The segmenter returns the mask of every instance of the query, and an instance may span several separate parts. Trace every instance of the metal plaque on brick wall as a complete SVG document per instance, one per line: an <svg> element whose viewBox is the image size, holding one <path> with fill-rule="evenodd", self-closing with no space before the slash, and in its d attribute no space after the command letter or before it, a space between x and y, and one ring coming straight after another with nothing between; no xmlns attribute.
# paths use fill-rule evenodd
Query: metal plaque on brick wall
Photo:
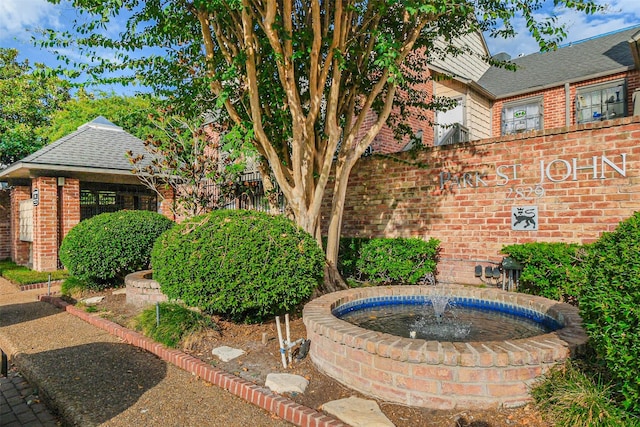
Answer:
<svg viewBox="0 0 640 427"><path fill-rule="evenodd" d="M511 230L528 231L538 231L538 206L512 206L511 225Z"/></svg>
<svg viewBox="0 0 640 427"><path fill-rule="evenodd" d="M34 188L32 192L32 200L33 206L38 206L39 204L39 192L38 188Z"/></svg>

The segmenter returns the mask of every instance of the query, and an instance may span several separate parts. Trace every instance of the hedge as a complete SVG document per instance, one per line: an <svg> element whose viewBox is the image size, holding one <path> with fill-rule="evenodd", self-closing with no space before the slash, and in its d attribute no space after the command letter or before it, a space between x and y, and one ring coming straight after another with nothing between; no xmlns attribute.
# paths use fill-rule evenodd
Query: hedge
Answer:
<svg viewBox="0 0 640 427"><path fill-rule="evenodd" d="M618 390L624 398L623 403L626 408L636 414L640 414L640 225L640 213L635 213L632 217L620 224L614 232L604 234L593 246L587 269L588 285L582 289L579 306L584 325L598 356L604 363L617 382Z"/></svg>
<svg viewBox="0 0 640 427"><path fill-rule="evenodd" d="M160 214L154 212L124 210L112 213L104 213L83 221L72 228L63 240L59 253L60 260L72 276L87 282L94 287L122 284L125 276L132 272L149 268L152 247L157 237L173 226L173 222Z"/></svg>
<svg viewBox="0 0 640 427"><path fill-rule="evenodd" d="M152 254L152 263L154 267L154 279L160 283L162 292L172 299L178 299L190 306L198 307L207 312L223 315L237 321L256 322L272 316L290 311L307 299L323 279L324 267L324 254L314 238L283 216L273 216L260 212L219 210L206 215L194 217L163 234L154 247Z"/></svg>

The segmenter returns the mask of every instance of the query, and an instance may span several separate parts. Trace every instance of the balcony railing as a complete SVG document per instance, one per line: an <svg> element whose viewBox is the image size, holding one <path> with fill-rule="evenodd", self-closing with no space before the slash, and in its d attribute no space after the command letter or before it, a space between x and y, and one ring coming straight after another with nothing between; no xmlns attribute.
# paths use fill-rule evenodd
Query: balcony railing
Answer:
<svg viewBox="0 0 640 427"><path fill-rule="evenodd" d="M451 125L450 129L436 145L441 146L446 145L450 145L469 141L469 129L465 126L459 123L456 123Z"/></svg>

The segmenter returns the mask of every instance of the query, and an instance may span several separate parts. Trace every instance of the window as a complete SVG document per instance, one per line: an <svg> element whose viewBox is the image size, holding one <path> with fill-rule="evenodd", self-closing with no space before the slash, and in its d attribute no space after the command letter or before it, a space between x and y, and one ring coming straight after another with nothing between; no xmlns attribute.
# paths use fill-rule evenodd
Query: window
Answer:
<svg viewBox="0 0 640 427"><path fill-rule="evenodd" d="M515 103L511 103L505 104L502 114L502 135L524 132L532 130L538 130L542 129L542 109L541 98L533 100L528 100Z"/></svg>
<svg viewBox="0 0 640 427"><path fill-rule="evenodd" d="M443 145L448 145L468 141L468 130L464 125L464 116L465 110L463 98L452 99L456 102L456 106L446 111L438 111L436 119L435 144L436 146Z"/></svg>
<svg viewBox="0 0 640 427"><path fill-rule="evenodd" d="M610 119L626 116L626 93L624 81L617 81L609 83L579 88L577 92L576 101L576 123L584 123Z"/></svg>

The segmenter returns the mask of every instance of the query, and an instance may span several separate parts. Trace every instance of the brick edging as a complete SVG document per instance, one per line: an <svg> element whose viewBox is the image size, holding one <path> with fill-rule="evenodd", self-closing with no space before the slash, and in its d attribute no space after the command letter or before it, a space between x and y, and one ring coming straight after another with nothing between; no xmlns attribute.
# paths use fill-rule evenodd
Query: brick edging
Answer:
<svg viewBox="0 0 640 427"><path fill-rule="evenodd" d="M26 291L30 290L47 288L50 284L51 287L56 286L61 284L65 281L63 280L52 280L49 285L48 281L44 282L34 283L32 284L20 285L20 291Z"/></svg>
<svg viewBox="0 0 640 427"><path fill-rule="evenodd" d="M86 312L54 296L40 295L37 299L51 304L121 339L128 344L141 348L157 356L161 359L224 389L250 403L255 405L276 415L284 420L303 427L333 427L346 426L342 422L330 416L299 404L288 398L276 394L267 388L259 386L234 375L214 367L194 357L175 349L170 349L137 332L125 328L118 324Z"/></svg>

